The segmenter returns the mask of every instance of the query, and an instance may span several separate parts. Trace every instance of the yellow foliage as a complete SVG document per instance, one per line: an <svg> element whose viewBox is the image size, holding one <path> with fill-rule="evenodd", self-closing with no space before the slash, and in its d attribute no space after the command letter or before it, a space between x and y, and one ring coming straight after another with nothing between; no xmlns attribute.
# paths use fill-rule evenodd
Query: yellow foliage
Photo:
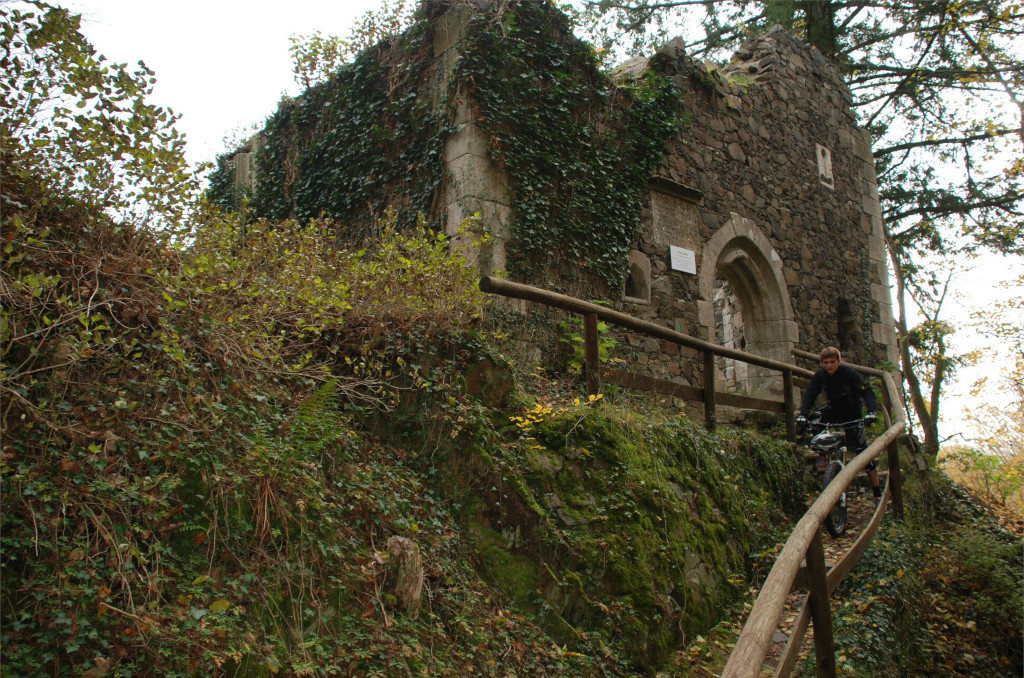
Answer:
<svg viewBox="0 0 1024 678"><path fill-rule="evenodd" d="M275 224L262 220L247 224L239 214L204 213L191 246L182 254L182 285L189 297L186 302L205 314L218 341L233 358L259 362L264 369L297 373L320 361L326 351L334 353L341 328L375 333L400 331L419 323L449 329L465 327L479 319L486 299L476 286L476 272L443 234L433 233L423 219L408 234L395 231L395 212L391 212L379 226L380 239L372 250L353 250L337 246L335 224L328 220L314 220L304 225L291 221Z"/></svg>

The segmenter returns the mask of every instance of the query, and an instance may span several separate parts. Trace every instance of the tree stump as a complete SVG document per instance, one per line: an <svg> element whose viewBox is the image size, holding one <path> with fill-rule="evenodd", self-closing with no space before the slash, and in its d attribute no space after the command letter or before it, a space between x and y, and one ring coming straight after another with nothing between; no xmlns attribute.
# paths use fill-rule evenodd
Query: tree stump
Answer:
<svg viewBox="0 0 1024 678"><path fill-rule="evenodd" d="M391 537L387 544L388 552L390 556L389 569L394 577L394 594L402 606L412 618L418 617L420 608L424 577L419 548L411 539L395 535Z"/></svg>

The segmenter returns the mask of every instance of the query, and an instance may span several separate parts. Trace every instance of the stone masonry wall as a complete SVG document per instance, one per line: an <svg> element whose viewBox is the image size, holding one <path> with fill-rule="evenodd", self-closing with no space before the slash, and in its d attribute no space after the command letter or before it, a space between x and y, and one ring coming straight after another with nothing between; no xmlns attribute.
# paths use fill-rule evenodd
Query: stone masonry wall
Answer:
<svg viewBox="0 0 1024 678"><path fill-rule="evenodd" d="M869 365L895 359L895 340L879 204L869 137L855 126L848 93L837 72L821 55L778 28L763 37L746 41L729 65L719 70L689 60L678 42L669 43L648 61L628 64L621 70L624 78L650 67L672 76L683 93L683 107L690 121L668 148L651 190L633 260L649 272L650 289L625 298L621 310L711 341L725 335L716 322L713 300L716 279L727 282L739 299L747 350L788 362L791 347L816 351L822 346L846 344L848 360ZM681 360L677 347L648 339L624 336L637 361L655 376L698 385L699 369L693 360ZM736 385L737 374L721 374L722 380L748 392L779 392L778 380L749 374L746 386ZM692 251L696 272L671 270L671 247ZM840 307L845 308L845 325L840 328Z"/></svg>
<svg viewBox="0 0 1024 678"><path fill-rule="evenodd" d="M869 135L856 127L849 94L837 71L817 52L778 28L744 43L729 64L720 68L691 60L676 39L649 58L632 60L615 71L615 78L637 78L651 68L675 81L687 123L668 143L662 163L650 181L638 237L627 262L625 289L608 300L616 309L710 341L742 336L744 350L791 363L793 347L814 351L826 345L841 346L848 361L872 365L897 359L880 208ZM436 112L450 111L450 131L443 143L444 174L433 198L431 214L485 275L506 269L516 205L509 178L491 156L488 136L474 116L473 100L462 83L454 81L460 46L474 12L487 10L487 0L428 3L430 64L423 92ZM615 354L639 372L697 386L703 384L697 353L669 343L619 332ZM779 377L720 360L721 383L736 392L779 394ZM495 240L481 248L472 247L473 237L459 234L458 226L474 212ZM728 289L729 304L715 308L715 290ZM238 166L235 180L245 181L245 167ZM580 280L579 290L603 288ZM525 314L525 302L507 305Z"/></svg>

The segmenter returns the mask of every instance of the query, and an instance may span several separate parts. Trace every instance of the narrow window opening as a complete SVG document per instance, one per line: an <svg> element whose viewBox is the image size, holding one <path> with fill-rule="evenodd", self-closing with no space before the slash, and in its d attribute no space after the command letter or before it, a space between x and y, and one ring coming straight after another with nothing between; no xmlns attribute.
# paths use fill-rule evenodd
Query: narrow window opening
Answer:
<svg viewBox="0 0 1024 678"><path fill-rule="evenodd" d="M831 151L826 147L816 143L816 157L820 183L831 189L834 189L835 183L833 173Z"/></svg>
<svg viewBox="0 0 1024 678"><path fill-rule="evenodd" d="M839 298L837 308L838 347L845 355L854 356L863 344L863 337L860 331L858 320L853 305L849 299Z"/></svg>
<svg viewBox="0 0 1024 678"><path fill-rule="evenodd" d="M629 301L649 303L651 295L650 262L646 256L637 251L632 251L629 256L629 270L625 280L624 295Z"/></svg>

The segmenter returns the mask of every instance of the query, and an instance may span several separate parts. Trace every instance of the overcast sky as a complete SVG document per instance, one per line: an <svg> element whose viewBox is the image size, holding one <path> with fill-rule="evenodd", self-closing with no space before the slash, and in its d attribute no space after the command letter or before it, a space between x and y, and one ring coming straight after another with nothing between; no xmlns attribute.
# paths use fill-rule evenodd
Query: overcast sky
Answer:
<svg viewBox="0 0 1024 678"><path fill-rule="evenodd" d="M57 4L83 15L82 31L98 51L111 60L133 64L142 59L156 74L157 81L152 101L182 115L178 128L187 134L189 159L194 162L211 160L224 149L223 138L234 130L262 121L275 110L281 95L298 93L291 68L289 36L311 34L315 29L330 35L345 35L357 16L380 5L379 0L289 0L282 2L223 0L178 0L172 3L156 3L137 0L57 0Z"/></svg>
<svg viewBox="0 0 1024 678"><path fill-rule="evenodd" d="M188 137L188 157L193 163L210 160L225 150L225 136L241 137L239 131L270 116L283 94L297 94L289 53L290 35L307 35L317 30L328 35L346 35L357 17L381 4L379 0L337 0L330 2L291 0L284 2L240 2L236 0L179 0L171 4L129 0L56 0L58 4L83 15L82 31L98 50L111 60L133 64L141 59L155 72L157 81L152 102L172 109L182 116L178 126ZM956 296L948 301L949 316L958 326L957 346L963 350L991 345L970 332L969 310L989 307L996 299L1022 295L1022 290L995 291L996 281L1021 274L1024 268L1019 260L993 257L975 263L974 270L956 277ZM967 429L961 419L970 385L978 376L987 375L997 381L1006 361L999 361L999 347L991 348L983 364L964 373L957 383L951 385L943 405L944 435ZM1005 402L993 386L987 397Z"/></svg>

